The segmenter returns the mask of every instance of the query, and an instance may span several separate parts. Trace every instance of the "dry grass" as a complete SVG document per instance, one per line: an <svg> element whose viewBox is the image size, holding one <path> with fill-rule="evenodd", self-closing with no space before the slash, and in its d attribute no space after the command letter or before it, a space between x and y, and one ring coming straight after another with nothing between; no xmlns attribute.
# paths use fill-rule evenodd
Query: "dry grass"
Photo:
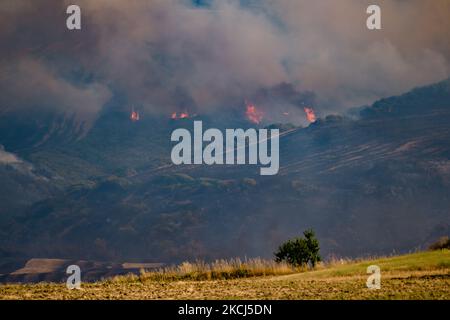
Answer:
<svg viewBox="0 0 450 320"><path fill-rule="evenodd" d="M5 299L259 299L445 299L450 300L450 250L437 251L351 262L347 261L333 266L321 266L318 270L284 275L268 275L272 271L270 266L259 260L254 260L253 275L266 275L257 277L222 280L215 280L212 274L223 272L228 278L236 270L248 270L252 264L248 261L241 262L237 260L207 264L200 263L186 264L152 273L144 273L140 276L128 276L95 283L82 283L82 290L68 290L64 284L45 283L29 285L0 285L0 298ZM382 273L381 290L371 290L366 287L367 273L367 266L373 264L379 265ZM199 274L206 280L194 280ZM206 275L210 274L210 281Z"/></svg>
<svg viewBox="0 0 450 320"><path fill-rule="evenodd" d="M211 263L207 263L203 261L188 262L184 262L180 265L167 267L152 271L146 271L142 270L139 277L133 275L116 277L112 281L121 282L139 279L141 281L173 281L190 280L194 281L217 280L226 280L243 278L293 274L302 270L292 267L285 263L276 263L270 260L258 259L260 258L242 260L238 258L227 260L217 260Z"/></svg>

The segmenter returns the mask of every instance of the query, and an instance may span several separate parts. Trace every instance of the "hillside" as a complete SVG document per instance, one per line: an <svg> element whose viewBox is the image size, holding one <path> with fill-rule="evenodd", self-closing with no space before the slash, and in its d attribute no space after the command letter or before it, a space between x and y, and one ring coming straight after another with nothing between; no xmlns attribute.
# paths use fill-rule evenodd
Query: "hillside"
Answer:
<svg viewBox="0 0 450 320"><path fill-rule="evenodd" d="M450 251L440 251L426 252L339 264L323 267L318 270L289 275L228 280L192 281L156 281L133 277L120 277L110 280L89 284L82 284L82 290L68 290L64 284L46 283L27 285L0 285L0 298L5 299L446 299L450 299ZM366 270L369 265L378 265L381 269L381 290L369 290L366 286L367 275Z"/></svg>
<svg viewBox="0 0 450 320"><path fill-rule="evenodd" d="M168 263L199 258L207 260L239 256L268 256L281 242L308 228L316 230L325 257L344 256L382 255L423 248L438 237L450 234L450 100L450 79L440 83L414 90L401 96L381 100L362 110L359 118L353 119L340 115L330 115L304 128L297 127L284 132L280 140L280 174L272 177L260 177L258 168L253 166L174 166L170 164L170 132L178 126L191 127L194 119L176 121L143 114L140 122L130 122L128 115L113 108L105 110L86 136L70 136L70 123L46 139L38 138L43 132L33 130L27 119L22 131L17 121L0 120L1 145L32 165L33 178L17 179L17 169L5 164L0 164L2 179L15 182L3 186L5 202L1 209L0 253L5 261L35 258L55 258L75 260L156 262ZM232 113L215 117L197 116L208 126L222 128L251 126L243 119ZM28 132L27 140L20 136L21 132ZM9 266L0 273L12 271Z"/></svg>

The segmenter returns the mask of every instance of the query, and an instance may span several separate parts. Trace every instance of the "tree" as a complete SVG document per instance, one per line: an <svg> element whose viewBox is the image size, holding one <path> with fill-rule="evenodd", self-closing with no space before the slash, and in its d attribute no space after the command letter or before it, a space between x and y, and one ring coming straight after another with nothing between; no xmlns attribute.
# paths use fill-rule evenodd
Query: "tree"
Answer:
<svg viewBox="0 0 450 320"><path fill-rule="evenodd" d="M321 261L321 258L319 254L320 249L318 240L316 239L314 231L311 228L303 232L304 238L298 237L287 241L280 246L275 254L275 261L278 262L286 261L287 263L292 265L296 267L308 265L315 267L317 262Z"/></svg>
<svg viewBox="0 0 450 320"><path fill-rule="evenodd" d="M445 237L441 237L440 239L433 243L429 246L429 250L437 250L450 249L450 238L447 236L443 236Z"/></svg>

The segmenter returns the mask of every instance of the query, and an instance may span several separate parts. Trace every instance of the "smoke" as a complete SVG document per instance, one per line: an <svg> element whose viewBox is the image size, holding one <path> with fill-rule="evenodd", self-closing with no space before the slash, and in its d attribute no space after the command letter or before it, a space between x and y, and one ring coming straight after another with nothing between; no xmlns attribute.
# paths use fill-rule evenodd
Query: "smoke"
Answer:
<svg viewBox="0 0 450 320"><path fill-rule="evenodd" d="M450 3L446 0L423 1L419 0L395 1L326 0L232 1L212 0L202 7L192 1L182 0L123 1L117 0L41 1L39 5L32 5L26 0L12 1L6 0L0 6L0 41L5 44L0 48L1 90L2 98L0 108L36 105L51 105L60 110L77 114L82 119L93 118L115 91L125 94L129 103L153 112L192 111L204 112L230 106L264 89L275 88L282 83L289 83L297 92L314 92L317 104L322 110L341 111L345 108L365 104L382 97L400 93L414 87L438 81L448 77L450 73ZM74 3L80 5L82 12L82 31L71 32L65 29L65 6ZM365 25L367 5L378 3L382 9L382 31L368 31Z"/></svg>
<svg viewBox="0 0 450 320"><path fill-rule="evenodd" d="M11 75L11 76L0 78L0 85L3 94L0 98L1 104L7 108L14 105L14 109L21 108L36 107L49 110L56 109L62 112L69 117L75 118L76 122L83 122L87 125L95 119L96 115L103 105L110 97L110 92L104 85L96 83L81 86L77 86L60 77L48 68L42 63L34 59L28 58L23 58L8 66L4 65L0 66L0 73Z"/></svg>
<svg viewBox="0 0 450 320"><path fill-rule="evenodd" d="M302 87L316 92L322 103L330 106L334 104L337 109L344 107L361 105L383 97L401 93L414 87L431 83L447 78L449 74L450 44L447 40L450 28L450 2L441 0L431 2L418 0L406 1L401 0L391 1L367 1L351 0L339 1L325 0L312 3L308 1L292 1L282 0L272 7L285 25L290 47L288 62L292 82L298 80ZM369 4L379 4L382 10L382 31L369 31L365 26L367 17L364 13Z"/></svg>
<svg viewBox="0 0 450 320"><path fill-rule="evenodd" d="M3 145L0 145L0 170L6 167L31 178L41 180L48 180L47 178L35 173L33 165L29 162L25 161L15 154L7 151L4 149ZM8 184L6 181L4 185Z"/></svg>
<svg viewBox="0 0 450 320"><path fill-rule="evenodd" d="M18 157L15 154L5 151L3 146L1 144L0 147L0 164L16 164L24 162Z"/></svg>

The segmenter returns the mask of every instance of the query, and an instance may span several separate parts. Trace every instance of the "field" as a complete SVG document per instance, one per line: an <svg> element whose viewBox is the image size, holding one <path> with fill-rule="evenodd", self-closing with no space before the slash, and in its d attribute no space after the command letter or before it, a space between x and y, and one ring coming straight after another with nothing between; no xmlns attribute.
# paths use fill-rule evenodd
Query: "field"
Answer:
<svg viewBox="0 0 450 320"><path fill-rule="evenodd" d="M284 267L279 270L270 269L272 274L279 272L285 275L256 276L246 273L224 273L219 277L211 277L211 273L203 271L192 265L184 265L183 271L179 268L152 273L144 273L140 276L125 276L94 283L83 283L81 290L68 290L64 284L46 283L21 285L17 284L0 285L0 298L5 299L445 299L450 300L450 250L438 250L369 260L353 261L339 261L326 265L322 265L313 271L296 272L289 274ZM381 289L377 290L366 288L367 270L368 265L378 265L381 269ZM236 276L246 276L245 278L223 279L225 274L232 274Z"/></svg>

